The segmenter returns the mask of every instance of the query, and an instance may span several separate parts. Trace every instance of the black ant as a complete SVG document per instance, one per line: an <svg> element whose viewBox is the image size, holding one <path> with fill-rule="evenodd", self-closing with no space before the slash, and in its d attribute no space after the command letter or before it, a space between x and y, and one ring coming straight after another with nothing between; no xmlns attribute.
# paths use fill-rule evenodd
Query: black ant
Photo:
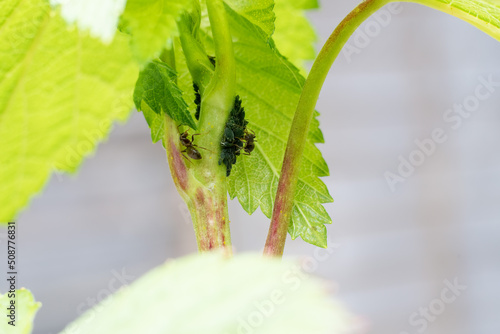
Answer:
<svg viewBox="0 0 500 334"><path fill-rule="evenodd" d="M236 137L234 133L230 128L226 128L224 132L224 136L225 140L220 143L223 148L234 146L232 147L236 147L235 154L239 155L240 150L243 150L245 155L249 155L255 148L255 140L256 136L254 130L244 129L242 137Z"/></svg>
<svg viewBox="0 0 500 334"><path fill-rule="evenodd" d="M244 148L243 148L246 154L249 155L254 150L255 146L255 138L256 136L253 130L249 130L252 132L250 133L246 128L243 140L245 141Z"/></svg>
<svg viewBox="0 0 500 334"><path fill-rule="evenodd" d="M199 148L207 150L207 149L198 146L194 144L194 136L197 135L201 135L199 134L195 134L191 135L191 139L189 139L189 135L188 130L184 131L186 132L180 133L179 139L181 143L181 144L186 148L180 152L183 153L187 153L187 158L184 154L183 156L189 160L189 158L196 160L198 160L202 159L201 153L195 148Z"/></svg>

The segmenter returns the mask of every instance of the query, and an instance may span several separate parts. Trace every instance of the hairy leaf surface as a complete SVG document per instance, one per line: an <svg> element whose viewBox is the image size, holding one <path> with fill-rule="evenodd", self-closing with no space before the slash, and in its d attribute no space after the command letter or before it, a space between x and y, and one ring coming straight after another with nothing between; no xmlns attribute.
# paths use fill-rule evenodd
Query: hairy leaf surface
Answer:
<svg viewBox="0 0 500 334"><path fill-rule="evenodd" d="M139 71L129 51L128 37L121 33L117 33L112 43L104 46L100 40L68 27L66 23L50 6L46 0L1 1L0 6L0 204L0 223L12 220L20 209L26 205L30 197L42 188L53 170L75 171L82 159L93 151L97 143L107 136L113 121L126 119L132 107L132 92Z"/></svg>
<svg viewBox="0 0 500 334"><path fill-rule="evenodd" d="M140 333L157 334L173 333L192 334L232 334L243 333L266 334L301 334L308 333L325 334L329 333L336 334L347 333L357 321L337 303L327 296L321 283L299 271L298 265L291 262L272 259L263 259L260 254L250 254L237 256L231 259L214 253L202 255L195 255L168 262L151 271L129 286L122 289L89 311L64 330L61 334L84 334L107 333L134 334Z"/></svg>

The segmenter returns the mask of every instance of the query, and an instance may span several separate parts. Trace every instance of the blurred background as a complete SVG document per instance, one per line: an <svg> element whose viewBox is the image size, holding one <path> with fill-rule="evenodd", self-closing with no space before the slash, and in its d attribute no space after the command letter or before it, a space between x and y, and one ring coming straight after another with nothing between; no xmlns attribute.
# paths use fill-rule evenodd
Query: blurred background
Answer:
<svg viewBox="0 0 500 334"><path fill-rule="evenodd" d="M317 106L326 143L319 146L330 167L331 176L324 178L336 203L325 205L334 221L328 228L330 243L336 247L333 254L317 265L313 273L337 283L335 295L354 313L364 318L372 333L397 334L429 333L482 334L500 333L500 144L500 86L492 87L489 96L481 101L473 98L482 79L500 82L500 43L464 22L440 12L417 5L404 3L392 9L388 19L369 19L349 42L350 53L341 54L329 75ZM187 210L174 188L161 144L151 144L149 130L141 114L134 112L128 123L115 126L108 141L100 145L94 156L84 162L77 176L54 175L42 195L38 196L18 220L20 285L28 287L43 305L36 318L34 334L54 334L120 285L129 283L165 260L196 252L196 245ZM233 243L237 252L262 251L269 220L258 211L250 218L234 200L230 210ZM318 32L320 46L343 17L357 5L357 0L322 1L322 9L309 15ZM315 248L298 239L288 241L285 250L287 256L313 257ZM433 154L422 156L415 141L430 139L435 129L443 129L444 142L436 144ZM419 164L391 187L386 179L387 172L397 175L401 159L411 158ZM445 121L447 110L464 103L472 110L468 116ZM460 284L452 303L439 302L447 285ZM423 309L430 309L425 330L421 321ZM119 276L122 280L115 286L110 286L110 281ZM487 92L485 85L479 91Z"/></svg>

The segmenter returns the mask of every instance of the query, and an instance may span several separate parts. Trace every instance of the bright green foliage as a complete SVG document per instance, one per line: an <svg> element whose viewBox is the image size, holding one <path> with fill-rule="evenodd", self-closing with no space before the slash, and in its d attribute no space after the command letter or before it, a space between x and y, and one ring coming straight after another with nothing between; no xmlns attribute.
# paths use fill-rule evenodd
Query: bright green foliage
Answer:
<svg viewBox="0 0 500 334"><path fill-rule="evenodd" d="M53 170L74 171L83 158L94 150L96 143L106 138L113 121L126 119L133 105L132 94L138 71L129 51L128 38L121 33L117 33L112 43L106 46L99 40L69 28L64 20L56 13L51 11L46 0L0 1L0 204L0 222L12 220L20 209L26 205L30 197L42 188Z"/></svg>
<svg viewBox="0 0 500 334"><path fill-rule="evenodd" d="M41 305L39 302L35 302L33 295L27 289L18 289L16 293L15 305L16 309L16 317L15 326L12 326L7 323L12 320L7 317L7 309L10 305L12 299L8 295L7 293L3 295L0 294L0 308L2 311L2 317L0 323L0 333L11 334L29 334L32 330L32 326L36 313Z"/></svg>
<svg viewBox="0 0 500 334"><path fill-rule="evenodd" d="M407 2L413 2L425 5L442 11L460 18L470 23L500 41L500 1L496 0L403 0Z"/></svg>
<svg viewBox="0 0 500 334"><path fill-rule="evenodd" d="M128 0L125 10L122 17L121 29L130 33L132 37L131 44L133 52L136 57L140 62L144 62L159 55L162 50L166 45L168 39L177 33L176 20L184 10L189 10L192 6L192 0Z"/></svg>
<svg viewBox="0 0 500 334"><path fill-rule="evenodd" d="M60 334L84 334L107 333L134 334L140 333L157 334L174 333L181 334L231 334L244 333L265 334L302 334L306 333L325 334L335 334L346 333L354 324L352 317L326 295L324 287L317 281L301 272L295 263L273 259L265 259L259 254L247 254L228 259L218 254L208 254L191 256L169 262L153 270L128 287L119 291L94 309L90 310ZM255 321L262 317L262 322L255 326Z"/></svg>
<svg viewBox="0 0 500 334"><path fill-rule="evenodd" d="M138 110L142 110L146 104L149 107L144 114L146 119L152 130L153 141L155 141L155 135L159 132L157 127L151 127L157 122L164 123L159 119L149 114L150 110L161 116L165 113L180 125L187 125L196 130L196 124L189 111L186 103L183 98L182 93L175 83L176 79L176 74L168 65L158 60L153 60L147 64L145 68L140 74L134 92L134 102Z"/></svg>
<svg viewBox="0 0 500 334"><path fill-rule="evenodd" d="M276 28L273 37L277 47L284 56L299 68L303 68L305 61L314 59L316 55L315 48L315 44L317 37L313 28L305 15L305 10L318 8L317 0L276 0L274 11L276 15L276 20L275 24Z"/></svg>

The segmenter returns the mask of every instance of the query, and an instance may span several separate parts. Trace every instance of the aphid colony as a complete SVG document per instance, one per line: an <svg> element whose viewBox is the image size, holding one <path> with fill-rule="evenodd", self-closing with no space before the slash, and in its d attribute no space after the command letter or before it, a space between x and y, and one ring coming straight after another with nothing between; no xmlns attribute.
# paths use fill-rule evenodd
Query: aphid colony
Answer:
<svg viewBox="0 0 500 334"><path fill-rule="evenodd" d="M226 167L226 176L230 175L233 165L236 163L237 155L238 157L243 149L243 154L248 155L255 149L255 133L247 128L248 121L245 120L245 113L244 109L241 105L242 102L239 96L236 96L235 101L224 130L221 141L221 154L218 162L220 166L223 162ZM203 158L197 148L205 149L194 144L194 136L199 134L192 134L190 140L188 130L184 131L186 132L181 133L179 138L181 143L185 148L182 152L187 154L187 159L199 160ZM193 84L195 95L195 103L197 107L195 115L196 119L199 119L201 107L201 96L197 85Z"/></svg>
<svg viewBox="0 0 500 334"><path fill-rule="evenodd" d="M242 149L246 155L249 155L253 150L255 146L255 134L252 130L251 133L246 127L248 123L245 119L245 113L244 109L241 105L241 100L239 96L236 96L234 104L225 127L221 142L221 154L219 160L219 166L223 163L226 165L226 176L230 175L232 169L232 165L236 163L237 156L240 155Z"/></svg>

